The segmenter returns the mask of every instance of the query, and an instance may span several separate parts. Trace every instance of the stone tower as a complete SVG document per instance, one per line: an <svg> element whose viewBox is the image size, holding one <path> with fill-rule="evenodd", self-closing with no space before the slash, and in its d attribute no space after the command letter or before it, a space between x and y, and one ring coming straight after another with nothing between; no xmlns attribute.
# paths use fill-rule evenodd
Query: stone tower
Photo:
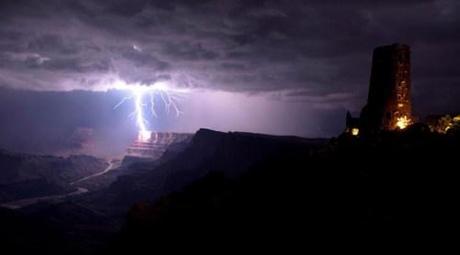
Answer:
<svg viewBox="0 0 460 255"><path fill-rule="evenodd" d="M410 94L411 82L411 75L410 50L409 46L402 44L394 44L392 45L379 47L374 50L373 57L369 91L367 104L363 109L361 115L361 128L369 132L375 132L383 130L392 130L403 129L412 123L412 111Z"/></svg>

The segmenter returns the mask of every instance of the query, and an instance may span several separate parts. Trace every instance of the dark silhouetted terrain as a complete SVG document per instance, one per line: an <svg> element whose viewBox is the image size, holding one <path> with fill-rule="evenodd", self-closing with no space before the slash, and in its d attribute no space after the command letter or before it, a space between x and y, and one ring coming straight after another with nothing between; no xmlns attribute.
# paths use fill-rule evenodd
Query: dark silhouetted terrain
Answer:
<svg viewBox="0 0 460 255"><path fill-rule="evenodd" d="M218 157L197 168L207 169L207 175L181 191L165 196L155 204L139 203L131 208L122 232L113 244L111 252L131 252L188 249L245 249L250 247L266 251L276 248L310 251L314 248L333 249L351 245L362 248L373 244L373 251L381 250L399 245L409 246L442 238L446 241L451 237L448 233L455 230L454 223L458 217L455 203L458 192L458 171L455 164L460 144L459 134L440 135L432 134L419 127L415 127L403 133L385 133L378 137L360 140L343 137L333 140L321 147L311 147L299 140L284 144L269 137L256 137L243 134L230 134L209 133L215 143L227 139L234 141L216 149ZM252 152L261 157L250 164L242 163ZM237 178L228 170L232 168L236 170L247 169L246 173ZM258 154L258 150L270 152L270 144L276 144L276 154ZM240 163L218 164L232 159ZM250 144L260 146L253 152Z"/></svg>
<svg viewBox="0 0 460 255"><path fill-rule="evenodd" d="M82 155L65 157L45 156L39 156L24 154L13 153L0 150L0 203L23 199L26 198L60 194L75 190L75 187L71 187L69 183L85 176L96 173L107 167L107 163L103 160L89 156Z"/></svg>
<svg viewBox="0 0 460 255"><path fill-rule="evenodd" d="M85 196L82 203L96 210L112 215L118 215L126 212L132 204L138 201L153 201L171 192L179 190L197 180L218 169L233 178L237 178L248 170L250 166L269 158L293 151L302 151L306 153L324 144L326 140L314 140L291 137L279 137L240 133L223 133L202 129L196 133L193 139L187 147L167 152L162 160L152 163L137 163L124 171L129 174L122 175L106 189Z"/></svg>
<svg viewBox="0 0 460 255"><path fill-rule="evenodd" d="M40 203L17 211L3 210L2 220L13 217L14 221L4 231L10 246L15 247L27 242L36 243L34 237L37 227L27 221L42 224L47 243L59 243L59 251L64 253L91 254L151 254L167 250L203 248L208 249L217 246L220 250L250 246L265 250L274 248L311 250L315 247L340 248L342 244L363 246L377 243L387 248L394 244L410 244L412 239L420 241L430 239L435 235L442 238L457 219L456 201L458 174L455 163L460 144L460 135L454 131L446 135L432 134L424 127L416 126L404 132L384 133L377 137L360 139L343 136L330 140L272 136L244 133L223 133L204 129L197 132L191 142L171 149L160 160L152 162L132 161L110 173L115 181L103 188L57 204ZM14 230L14 224L31 234L24 236ZM46 250L44 246L36 249L41 252Z"/></svg>

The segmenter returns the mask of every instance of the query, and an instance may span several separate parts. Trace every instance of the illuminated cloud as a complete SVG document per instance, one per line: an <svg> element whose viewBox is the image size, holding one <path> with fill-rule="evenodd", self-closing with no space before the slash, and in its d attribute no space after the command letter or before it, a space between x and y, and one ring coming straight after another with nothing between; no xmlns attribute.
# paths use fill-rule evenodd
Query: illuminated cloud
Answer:
<svg viewBox="0 0 460 255"><path fill-rule="evenodd" d="M194 103L183 117L190 122L181 124L188 131L204 123L212 127L224 129L219 123L226 123L228 128L285 133L290 130L297 134L335 135L342 128L345 109L359 111L367 97L371 55L374 46L396 42L411 44L413 53L413 95L416 110L427 112L455 111L459 109L458 103L460 76L460 29L459 0L391 0L387 1L361 0L340 1L336 0L208 0L204 1L176 0L167 1L159 0L45 0L41 1L7 0L0 2L0 87L41 91L65 91L76 90L105 91L121 81L130 84L152 85L161 82L192 89L191 99ZM274 117L269 122L270 116L258 123L246 123L235 116L227 121L217 117L234 111L235 106L244 120L255 120L262 104ZM273 123L282 123L286 114L297 127L278 128ZM217 122L202 117L203 112L192 112L193 109L207 111ZM202 108L198 103L211 102L215 105ZM236 103L228 102L225 98L232 98ZM245 107L238 108L239 99Z"/></svg>
<svg viewBox="0 0 460 255"><path fill-rule="evenodd" d="M449 51L455 52L460 49L457 33L459 26L457 1L442 0L436 1L388 1L378 4L373 1L358 0L348 1L346 5L331 0L321 1L238 1L234 0L198 1L175 0L171 1L122 0L102 1L98 0L68 1L47 0L38 2L20 1L2 1L0 8L0 43L1 73L0 80L3 86L40 90L99 89L103 79L108 76L115 76L127 81L149 83L161 77L169 77L184 86L196 86L222 90L254 92L306 88L315 96L325 93L340 93L351 90L364 95L367 87L369 56L373 46L401 40L412 45L417 56L414 67L424 70L420 75L432 78L434 74L427 72L429 64L422 60L444 56L439 70L458 65L458 60L450 55L442 56ZM450 83L456 83L456 77L451 77ZM443 51L438 47L448 45Z"/></svg>

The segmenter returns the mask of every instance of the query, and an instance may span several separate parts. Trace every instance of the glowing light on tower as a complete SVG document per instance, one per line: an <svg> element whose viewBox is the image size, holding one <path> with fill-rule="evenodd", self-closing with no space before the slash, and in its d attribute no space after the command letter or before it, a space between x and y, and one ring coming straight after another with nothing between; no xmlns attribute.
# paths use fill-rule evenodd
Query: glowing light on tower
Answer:
<svg viewBox="0 0 460 255"><path fill-rule="evenodd" d="M165 82L159 82L151 85L133 84L128 84L122 81L118 81L113 86L115 89L131 91L131 95L123 98L114 108L115 109L127 101L132 100L134 104L134 110L131 115L135 118L138 129L138 140L142 142L148 142L152 136L152 131L149 126L149 122L146 117L147 113L143 110L149 105L150 113L153 117L157 117L156 106L155 102L156 98L162 101L166 112L169 114L172 110L178 118L182 112L180 109L178 102L181 97L181 95L188 92L189 90L170 87Z"/></svg>
<svg viewBox="0 0 460 255"><path fill-rule="evenodd" d="M352 128L351 132L353 136L358 136L359 135L359 131L361 131L357 128Z"/></svg>
<svg viewBox="0 0 460 255"><path fill-rule="evenodd" d="M411 123L411 119L406 116L402 116L402 117L397 118L396 125L396 127L402 130L403 129L407 128Z"/></svg>

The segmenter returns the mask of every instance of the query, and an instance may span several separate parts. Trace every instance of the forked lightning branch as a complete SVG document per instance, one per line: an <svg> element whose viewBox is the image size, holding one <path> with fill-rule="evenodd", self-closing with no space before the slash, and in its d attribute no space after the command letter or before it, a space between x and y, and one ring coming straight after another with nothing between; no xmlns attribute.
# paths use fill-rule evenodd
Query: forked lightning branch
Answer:
<svg viewBox="0 0 460 255"><path fill-rule="evenodd" d="M170 86L165 82L158 82L151 85L133 84L129 84L120 81L115 84L116 89L129 91L131 94L125 97L113 108L116 109L128 101L132 102L134 105L134 110L129 116L135 120L138 131L138 139L142 141L146 141L150 139L153 131L154 132L152 123L148 119L158 119L158 107L164 107L164 111L168 114L173 114L178 118L182 113L179 102L183 95L188 92L186 89L174 88Z"/></svg>

